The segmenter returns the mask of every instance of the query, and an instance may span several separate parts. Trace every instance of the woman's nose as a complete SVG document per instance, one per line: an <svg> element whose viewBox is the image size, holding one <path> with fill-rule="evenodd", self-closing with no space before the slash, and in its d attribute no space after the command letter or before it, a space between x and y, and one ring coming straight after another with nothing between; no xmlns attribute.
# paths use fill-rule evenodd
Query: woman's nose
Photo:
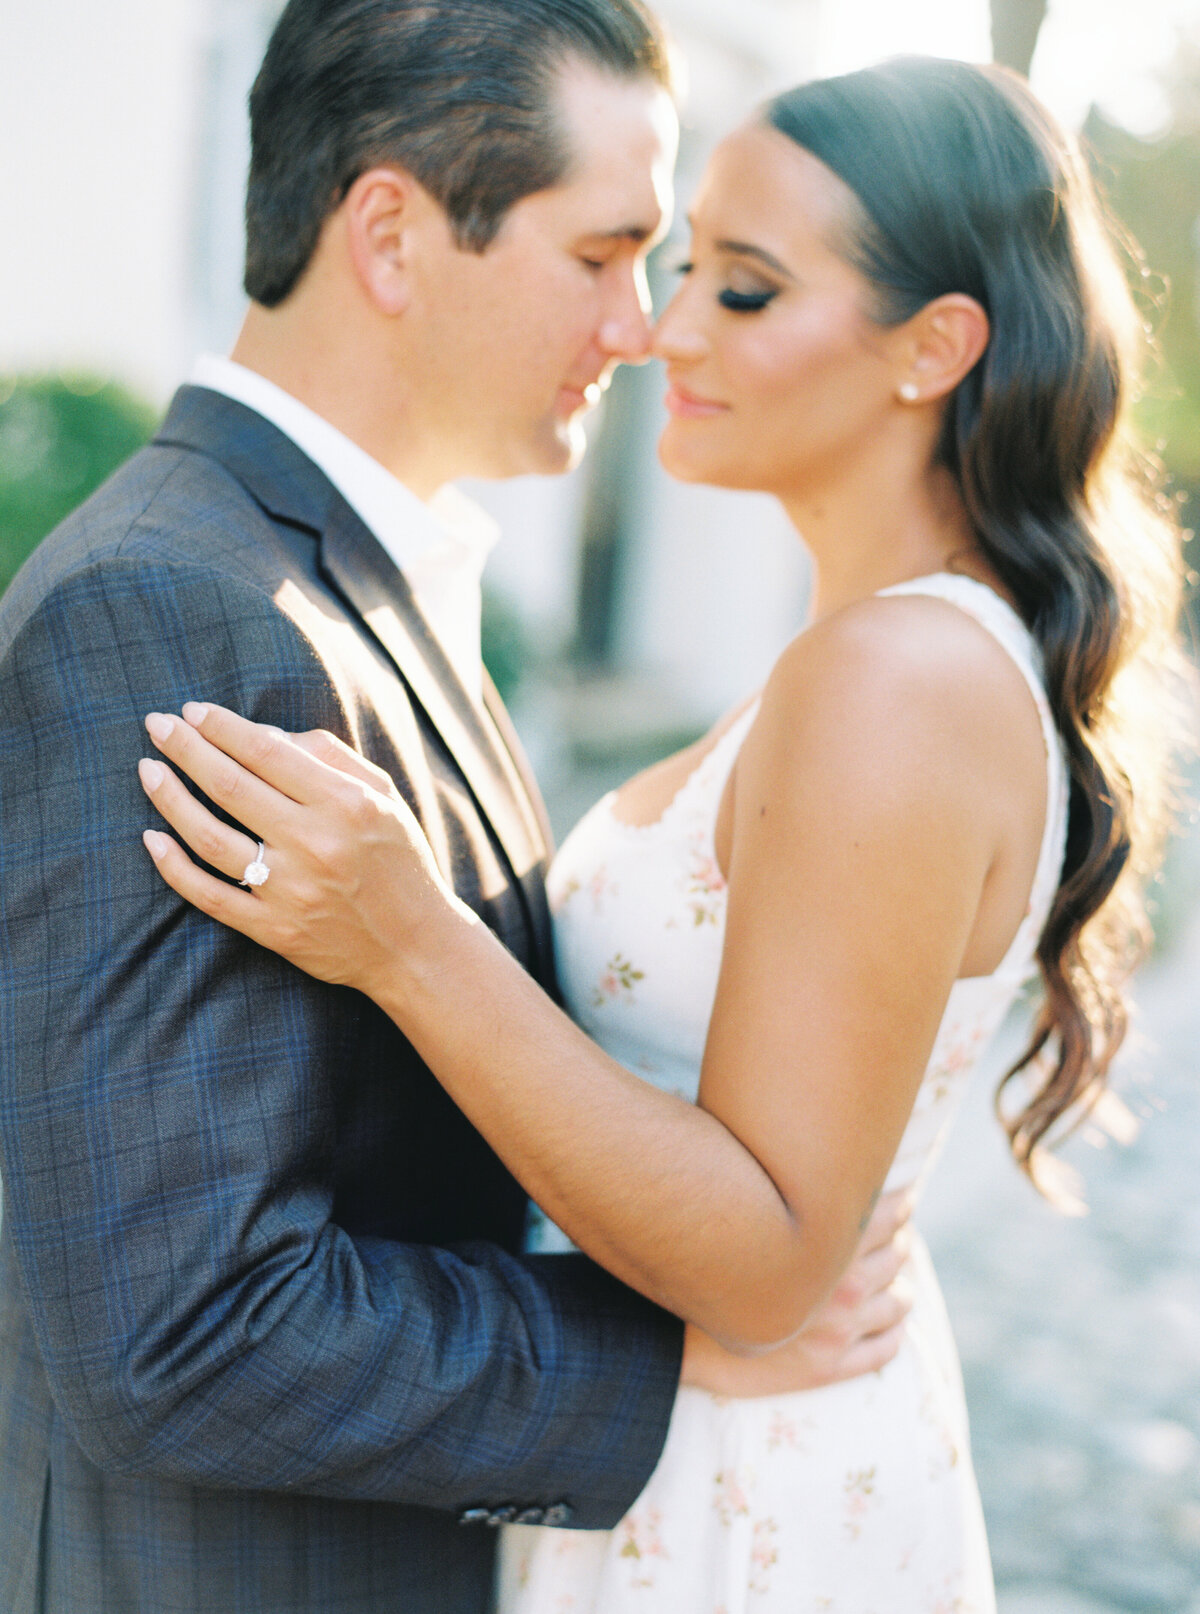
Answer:
<svg viewBox="0 0 1200 1614"><path fill-rule="evenodd" d="M709 341L688 309L683 287L681 288L663 311L652 331L650 351L655 358L670 362L693 362L706 356L710 350Z"/></svg>

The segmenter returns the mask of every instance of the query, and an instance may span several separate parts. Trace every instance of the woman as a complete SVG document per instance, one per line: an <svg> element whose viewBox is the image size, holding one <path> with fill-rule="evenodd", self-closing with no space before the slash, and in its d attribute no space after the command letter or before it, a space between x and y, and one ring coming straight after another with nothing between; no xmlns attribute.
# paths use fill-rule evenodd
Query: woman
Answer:
<svg viewBox="0 0 1200 1614"><path fill-rule="evenodd" d="M781 656L763 691L690 750L651 769L595 808L564 846L551 877L567 1021L451 894L388 780L326 736L295 742L213 708L188 708L159 748L245 823L254 839L216 823L169 773L150 794L180 835L236 879L265 840L270 884L244 894L202 873L167 836L146 838L164 878L185 897L316 974L361 988L386 1009L550 1218L610 1271L686 1319L689 1351L722 1372L732 1400L681 1389L663 1457L644 1495L612 1535L519 1528L507 1533L501 1604L506 1614L556 1610L987 1610L995 1606L953 1346L927 1257L913 1256L916 1296L905 1347L882 1374L794 1396L761 1395L771 1358L835 1282L881 1189L923 1182L967 1075L1037 961L1046 1001L1006 1123L1018 1163L1037 1178L1046 1136L1097 1098L1124 1025L1121 986L1141 935L1137 885L1153 862L1162 807L1179 556L1165 525L1133 499L1119 438L1134 320L1077 153L1017 79L955 63L908 59L787 93L717 150L697 200L687 278L656 333L670 385L662 460L677 477L776 493L814 556L813 621Z"/></svg>

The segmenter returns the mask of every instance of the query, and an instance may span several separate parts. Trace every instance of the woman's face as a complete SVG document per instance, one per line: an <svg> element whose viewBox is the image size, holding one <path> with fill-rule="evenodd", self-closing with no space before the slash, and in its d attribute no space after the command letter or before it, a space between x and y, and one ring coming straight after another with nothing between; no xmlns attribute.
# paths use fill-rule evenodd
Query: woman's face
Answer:
<svg viewBox="0 0 1200 1614"><path fill-rule="evenodd" d="M854 475L896 404L902 337L870 321L871 287L838 250L858 205L851 190L816 158L770 126L754 124L737 131L717 147L691 213L692 247L684 281L658 323L653 349L667 368L669 420L659 444L660 458L668 471L683 480L770 491L785 500L811 497L842 475Z"/></svg>

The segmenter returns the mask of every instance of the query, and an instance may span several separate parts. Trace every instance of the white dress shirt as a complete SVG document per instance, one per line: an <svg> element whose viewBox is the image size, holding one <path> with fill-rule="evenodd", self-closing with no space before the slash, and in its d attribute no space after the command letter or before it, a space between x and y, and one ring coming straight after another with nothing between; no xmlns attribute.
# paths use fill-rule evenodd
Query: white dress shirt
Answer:
<svg viewBox="0 0 1200 1614"><path fill-rule="evenodd" d="M289 393L245 366L215 355L202 355L194 365L189 381L225 395L261 414L292 440L323 471L404 574L424 616L468 692L477 702L481 697L480 619L482 569L499 531L490 516L450 485L425 503L356 443Z"/></svg>

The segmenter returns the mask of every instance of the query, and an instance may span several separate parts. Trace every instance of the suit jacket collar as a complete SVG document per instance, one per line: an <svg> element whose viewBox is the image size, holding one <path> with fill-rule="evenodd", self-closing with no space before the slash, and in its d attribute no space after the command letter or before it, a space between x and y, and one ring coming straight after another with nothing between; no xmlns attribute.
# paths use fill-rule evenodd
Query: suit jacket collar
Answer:
<svg viewBox="0 0 1200 1614"><path fill-rule="evenodd" d="M319 542L321 571L386 652L458 764L480 811L491 825L525 897L531 925L544 960L549 953L549 921L540 882L549 851L549 833L532 778L494 690L489 689L484 709L477 705L463 687L414 600L407 581L374 536L319 469L285 434L252 409L208 389L185 385L176 396L155 441L209 455L224 464L271 517L311 530Z"/></svg>
<svg viewBox="0 0 1200 1614"><path fill-rule="evenodd" d="M281 430L256 411L220 393L188 384L178 390L154 442L179 447L213 456L235 476L269 515L319 534L324 529L331 506L341 497L316 464Z"/></svg>

